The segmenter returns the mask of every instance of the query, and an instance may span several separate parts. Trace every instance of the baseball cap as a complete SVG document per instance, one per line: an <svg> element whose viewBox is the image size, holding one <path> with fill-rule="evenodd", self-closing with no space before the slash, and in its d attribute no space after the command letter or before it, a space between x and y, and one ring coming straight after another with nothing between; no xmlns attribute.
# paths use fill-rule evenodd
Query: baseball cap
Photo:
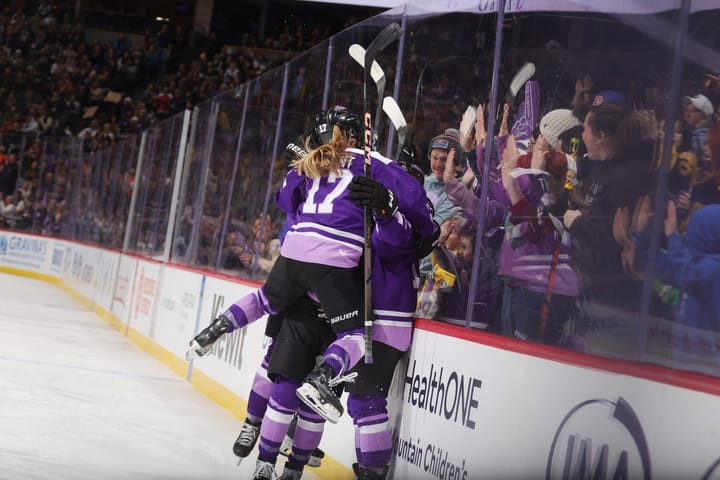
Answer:
<svg viewBox="0 0 720 480"><path fill-rule="evenodd" d="M626 100L624 95L616 91L612 90L603 90L596 94L591 105L591 108L595 108L601 105L608 104L613 104L625 106L626 104Z"/></svg>

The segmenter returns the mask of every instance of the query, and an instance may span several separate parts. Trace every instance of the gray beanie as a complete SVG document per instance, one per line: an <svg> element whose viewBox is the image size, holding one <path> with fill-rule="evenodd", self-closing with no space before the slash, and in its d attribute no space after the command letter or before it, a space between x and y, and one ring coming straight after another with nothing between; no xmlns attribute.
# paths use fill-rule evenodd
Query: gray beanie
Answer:
<svg viewBox="0 0 720 480"><path fill-rule="evenodd" d="M449 151L454 148L457 155L463 154L464 150L460 143L460 134L458 130L454 128L445 129L445 132L435 137L431 140L428 152L428 157L430 156L430 152L434 149L439 149Z"/></svg>
<svg viewBox="0 0 720 480"><path fill-rule="evenodd" d="M548 113L541 119L539 127L540 131L552 148L556 147L558 141L558 137L566 131L574 127L582 125L580 121L573 115L571 110L567 109L556 109Z"/></svg>

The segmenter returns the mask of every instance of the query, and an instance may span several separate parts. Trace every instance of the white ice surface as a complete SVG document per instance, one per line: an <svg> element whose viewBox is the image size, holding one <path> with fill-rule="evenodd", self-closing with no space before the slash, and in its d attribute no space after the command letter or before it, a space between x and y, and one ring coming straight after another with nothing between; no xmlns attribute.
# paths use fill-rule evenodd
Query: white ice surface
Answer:
<svg viewBox="0 0 720 480"><path fill-rule="evenodd" d="M251 479L257 449L239 467L231 449L242 422L203 395L165 366L151 357L96 315L81 306L67 294L52 284L26 278L0 274L0 480L62 479L77 480L149 479L153 480L218 479ZM316 475L306 470L303 479L318 479ZM278 460L278 472L285 461L281 456Z"/></svg>

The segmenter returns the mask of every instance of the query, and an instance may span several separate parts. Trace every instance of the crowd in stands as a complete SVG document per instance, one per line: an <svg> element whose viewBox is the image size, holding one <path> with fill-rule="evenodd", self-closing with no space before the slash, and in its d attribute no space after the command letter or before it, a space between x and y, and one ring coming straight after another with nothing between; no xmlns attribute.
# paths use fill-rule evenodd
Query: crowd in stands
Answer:
<svg viewBox="0 0 720 480"><path fill-rule="evenodd" d="M112 41L88 41L85 29L72 21L72 6L58 0L7 2L0 9L0 174L2 190L0 225L31 230L42 234L59 234L64 221L67 198L62 197L63 187L54 187L65 182L71 167L68 158L80 148L86 153L105 149L213 96L232 89L258 76L332 33L331 27L315 27L306 33L301 24L288 25L261 40L254 33L243 36L243 48L232 53L222 52L223 45L214 31L197 38L191 50L187 32L166 23L145 30L142 42L136 42L120 31ZM126 171L123 191L132 178L132 171ZM268 58L265 49L278 50L281 54ZM183 60L194 51L201 51L193 59ZM25 192L21 202L15 189Z"/></svg>
<svg viewBox="0 0 720 480"><path fill-rule="evenodd" d="M654 111L634 108L625 92L593 89L590 76L577 80L575 95L540 117L541 106L538 81L528 80L515 113L506 102L497 136L485 132L483 106L469 107L457 127L440 132L431 141L428 153L431 171L424 181L442 232L439 246L423 264L427 277L419 300L420 315L464 324L468 296L474 297L473 326L536 342L582 348L581 334L589 324L629 324L639 315L642 285L648 266L650 199L657 187L658 154L663 138L660 126L665 120ZM667 208L657 214L665 217L665 236L653 273L656 286L650 314L676 319L678 329L690 327L717 331L720 326L715 277L720 273L720 228L714 208L720 201L720 125L718 121L718 77L709 72L701 88L686 92L672 145ZM468 260L475 245L481 245L483 263L475 285L469 281ZM479 187L488 142L491 146L487 199L480 203ZM477 231L478 210L483 207L486 213L482 231ZM699 345L690 345L687 350L702 351ZM474 242L480 233L483 241Z"/></svg>
<svg viewBox="0 0 720 480"><path fill-rule="evenodd" d="M73 23L58 1L42 2L9 2L0 11L0 138L16 135L43 136L77 136L86 143L86 149L98 150L129 134L136 133L205 99L236 87L256 77L330 35L330 26L305 32L302 25L286 26L280 31L261 40L255 34L244 37L244 48L231 54L221 51L223 46L214 32L196 41L203 51L190 61L182 61L188 49L189 37L181 27L163 23L156 29L146 28L142 43L132 41L128 35L120 32L111 42L87 41L85 29L79 24ZM263 52L252 47L276 50L283 53L270 59Z"/></svg>

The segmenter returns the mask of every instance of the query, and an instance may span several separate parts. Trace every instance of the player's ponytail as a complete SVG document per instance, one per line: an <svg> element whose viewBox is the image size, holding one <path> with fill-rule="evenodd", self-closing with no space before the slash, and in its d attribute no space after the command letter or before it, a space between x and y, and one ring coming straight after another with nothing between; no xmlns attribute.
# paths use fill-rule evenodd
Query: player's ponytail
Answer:
<svg viewBox="0 0 720 480"><path fill-rule="evenodd" d="M339 173L342 165L343 158L347 155L345 151L348 146L347 140L341 129L336 124L333 128L333 136L331 141L311 150L309 138L306 142L305 148L309 153L304 157L296 160L292 163L292 167L296 169L299 174L311 178L327 177L331 173Z"/></svg>

